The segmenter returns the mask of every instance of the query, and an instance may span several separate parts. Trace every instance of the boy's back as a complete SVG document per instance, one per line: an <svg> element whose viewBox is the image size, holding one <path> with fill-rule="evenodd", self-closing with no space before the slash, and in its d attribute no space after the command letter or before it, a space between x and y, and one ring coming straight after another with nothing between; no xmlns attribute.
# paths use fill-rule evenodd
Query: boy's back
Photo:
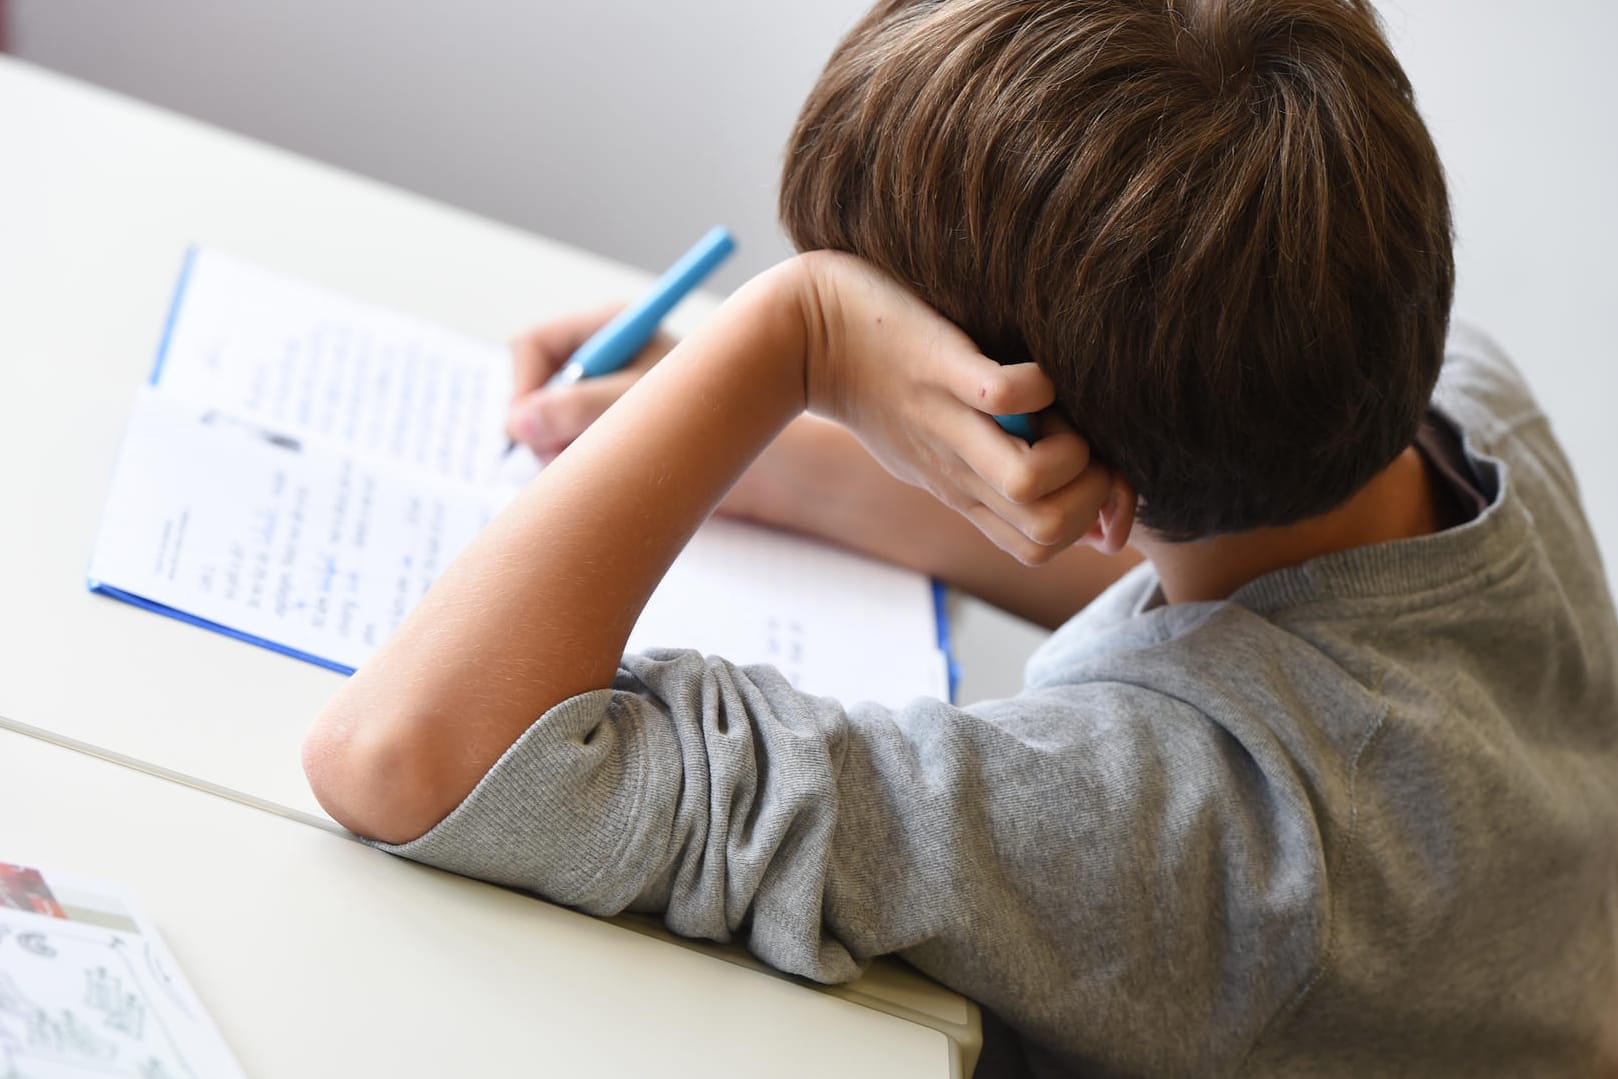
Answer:
<svg viewBox="0 0 1618 1079"><path fill-rule="evenodd" d="M1105 870L1076 865L1078 890L1099 892L1070 927L1081 939L1061 943L1076 991L1051 1031L1107 1071L1193 1074L1586 1074L1618 1064L1618 914L1612 906L1618 879L1618 640L1608 588L1564 458L1517 374L1481 336L1457 331L1435 405L1462 430L1489 508L1469 524L1421 539L1343 552L1256 580L1223 603L1159 606L1152 572L1140 569L1062 631L1030 662L1030 692L1057 702L1104 692L1115 716L1128 700L1149 729L1125 739L1127 805L1104 804L1088 826L1111 838Z"/></svg>
<svg viewBox="0 0 1618 1079"><path fill-rule="evenodd" d="M1277 588L1248 602L1287 604L1273 619L1351 681L1370 721L1335 728L1338 799L1330 818L1322 948L1313 982L1250 1058L1253 1069L1281 1073L1605 1075L1618 1066L1618 641L1611 596L1567 461L1519 376L1487 341L1458 330L1435 403L1460 425L1492 506L1470 525L1406 544L1355 551L1309 573L1294 597ZM1307 602L1316 588L1342 596L1335 617ZM1347 717L1320 712L1328 728Z"/></svg>

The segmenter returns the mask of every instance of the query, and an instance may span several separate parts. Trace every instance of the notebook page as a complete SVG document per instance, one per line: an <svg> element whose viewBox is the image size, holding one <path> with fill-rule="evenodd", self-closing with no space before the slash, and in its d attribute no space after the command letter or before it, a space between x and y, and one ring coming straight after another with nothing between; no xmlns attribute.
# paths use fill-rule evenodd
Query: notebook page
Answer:
<svg viewBox="0 0 1618 1079"><path fill-rule="evenodd" d="M817 542L739 522L714 519L705 524L672 567L652 598L627 642L631 652L659 646L686 647L742 664L764 663L777 667L796 688L850 702L872 699L894 707L923 694L948 699L946 660L936 645L937 630L931 583L926 577Z"/></svg>
<svg viewBox="0 0 1618 1079"><path fill-rule="evenodd" d="M92 582L340 667L356 667L379 645L425 592L431 582L490 516L482 495L457 485L429 482L403 474L390 466L268 431L214 410L199 409L146 390L137 400L117 466L90 570Z"/></svg>
<svg viewBox="0 0 1618 1079"><path fill-rule="evenodd" d="M443 478L481 486L489 481L505 450L504 419L510 392L510 360L504 347L345 297L207 249L193 249L178 286L170 323L154 373L154 383L166 395L211 407L304 439L317 439Z"/></svg>
<svg viewBox="0 0 1618 1079"><path fill-rule="evenodd" d="M510 381L506 350L255 267L214 251L195 249L187 259L154 379L135 410L90 572L93 581L124 596L341 670L360 666L423 594L433 578L538 468L532 456L507 458L502 427ZM660 645L695 648L739 663L774 663L807 692L900 705L918 694L948 695L947 658L937 649L931 583L921 576L786 534L719 520L704 527L658 589L629 642L631 650Z"/></svg>
<svg viewBox="0 0 1618 1079"><path fill-rule="evenodd" d="M425 482L386 465L299 440L147 390L139 396L131 417L90 568L92 583L323 664L352 670L369 657L495 511L493 501L455 484ZM631 635L628 648L689 647L737 662L774 664L798 687L817 694L900 705L920 694L947 695L944 659L936 647L931 585L925 578L824 545L746 524L718 520L707 523L672 567Z"/></svg>

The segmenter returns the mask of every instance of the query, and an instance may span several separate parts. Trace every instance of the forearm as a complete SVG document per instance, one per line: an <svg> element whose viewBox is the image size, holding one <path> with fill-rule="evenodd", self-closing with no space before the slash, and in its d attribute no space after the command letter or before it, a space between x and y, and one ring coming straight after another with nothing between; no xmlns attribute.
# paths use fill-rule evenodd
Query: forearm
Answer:
<svg viewBox="0 0 1618 1079"><path fill-rule="evenodd" d="M455 806L535 718L574 694L609 685L630 630L672 560L750 462L804 406L804 319L789 262L743 288L562 455L458 557L399 629L328 705L308 743L305 763L318 797L336 819L357 831L395 842L421 834Z"/></svg>
<svg viewBox="0 0 1618 1079"><path fill-rule="evenodd" d="M1140 560L1132 550L1110 557L1083 545L1074 545L1043 566L1027 567L1000 550L967 520L926 492L892 477L842 426L806 415L792 422L752 465L722 503L720 512L820 538L930 575L1012 613L1051 629L1062 624Z"/></svg>

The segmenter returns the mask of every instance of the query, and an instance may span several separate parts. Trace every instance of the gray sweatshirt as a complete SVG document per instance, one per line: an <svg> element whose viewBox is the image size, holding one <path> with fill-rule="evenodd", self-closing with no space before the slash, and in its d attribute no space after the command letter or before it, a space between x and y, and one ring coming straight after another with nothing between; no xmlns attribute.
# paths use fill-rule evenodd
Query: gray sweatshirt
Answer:
<svg viewBox="0 0 1618 1079"><path fill-rule="evenodd" d="M1053 636L1031 661L1019 696L963 708L921 699L898 711L802 695L773 671L672 650L625 658L613 687L567 700L537 720L457 809L423 838L388 850L594 912L661 911L676 933L744 943L773 966L820 981L851 979L871 957L894 952L989 1010L982 1075L1575 1075L1618 1069L1618 635L1611 598L1568 465L1519 377L1488 341L1461 331L1455 335L1434 408L1458 429L1486 509L1467 524L1427 537L1343 552L1256 579L1226 601L1165 606L1150 566L1133 572Z"/></svg>

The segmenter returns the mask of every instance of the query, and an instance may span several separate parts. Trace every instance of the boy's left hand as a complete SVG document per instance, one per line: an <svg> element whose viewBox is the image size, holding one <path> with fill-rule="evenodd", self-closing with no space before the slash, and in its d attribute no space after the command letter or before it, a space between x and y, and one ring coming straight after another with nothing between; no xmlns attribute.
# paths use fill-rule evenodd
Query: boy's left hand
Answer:
<svg viewBox="0 0 1618 1079"><path fill-rule="evenodd" d="M1003 366L982 355L970 338L908 290L863 261L844 253L814 252L800 257L806 286L805 317L809 328L805 370L807 407L848 427L883 466L900 480L925 489L971 521L998 546L1026 564L1041 564L1080 539L1112 554L1126 543L1134 518L1134 493L1123 480L1090 459L1087 443L1053 409L1055 387L1033 362ZM1000 429L994 414L1040 413L1040 438L1032 446Z"/></svg>

